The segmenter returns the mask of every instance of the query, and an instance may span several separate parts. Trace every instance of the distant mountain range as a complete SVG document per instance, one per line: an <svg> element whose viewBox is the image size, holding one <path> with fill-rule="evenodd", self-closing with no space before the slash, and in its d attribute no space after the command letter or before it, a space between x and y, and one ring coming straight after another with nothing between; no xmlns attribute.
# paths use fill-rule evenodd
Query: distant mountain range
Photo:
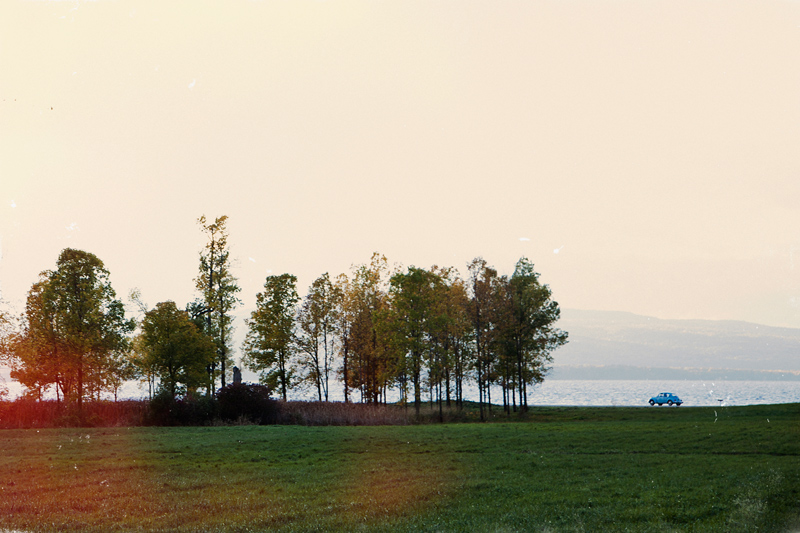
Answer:
<svg viewBox="0 0 800 533"><path fill-rule="evenodd" d="M563 309L557 327L569 333L569 343L554 352L553 369L549 375L549 379L716 379L739 380L800 380L800 329L773 327L738 321L686 320L666 320L623 312L593 311Z"/></svg>

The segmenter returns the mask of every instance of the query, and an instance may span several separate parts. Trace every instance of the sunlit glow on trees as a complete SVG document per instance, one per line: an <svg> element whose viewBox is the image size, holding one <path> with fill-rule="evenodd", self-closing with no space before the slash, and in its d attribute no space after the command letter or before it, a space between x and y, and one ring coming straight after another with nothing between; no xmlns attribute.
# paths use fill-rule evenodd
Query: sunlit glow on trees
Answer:
<svg viewBox="0 0 800 533"><path fill-rule="evenodd" d="M44 271L29 291L21 331L9 340L13 378L38 395L50 387L54 387L57 397L77 406L79 412L86 397L98 397L100 392L114 390L119 386L121 374L127 371L122 357L128 347L128 335L135 326L134 321L125 319L123 305L110 285L108 272L101 261L93 254L68 248L62 251L58 258L56 271Z"/></svg>

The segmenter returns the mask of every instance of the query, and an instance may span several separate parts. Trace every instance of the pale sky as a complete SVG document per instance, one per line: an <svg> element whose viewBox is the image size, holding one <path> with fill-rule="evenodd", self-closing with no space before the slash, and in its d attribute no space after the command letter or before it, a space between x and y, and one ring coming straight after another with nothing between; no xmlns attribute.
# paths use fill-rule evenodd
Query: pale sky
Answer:
<svg viewBox="0 0 800 533"><path fill-rule="evenodd" d="M195 219L228 215L234 270L242 285L240 317L249 315L266 274L297 274L300 294L321 273L339 274L381 252L393 263L426 267L436 264L461 268L478 255L508 275L519 257L528 256L563 308L618 310L665 318L733 319L800 328L800 1L555 1L295 2L281 1L179 2L118 0L89 2L4 1L0 11L0 291L18 312L39 271L53 268L61 248L72 247L92 252L105 262L119 297L138 287L149 306L171 298L181 306L193 299L199 249L205 241Z"/></svg>

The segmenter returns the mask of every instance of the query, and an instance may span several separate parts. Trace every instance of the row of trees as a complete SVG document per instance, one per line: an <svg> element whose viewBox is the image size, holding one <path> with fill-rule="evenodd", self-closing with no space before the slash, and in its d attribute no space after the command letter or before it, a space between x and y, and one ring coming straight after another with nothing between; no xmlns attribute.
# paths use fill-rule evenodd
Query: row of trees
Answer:
<svg viewBox="0 0 800 533"><path fill-rule="evenodd" d="M555 328L560 309L528 260L522 257L511 277L501 276L480 257L470 262L466 280L454 268L411 268L390 270L386 258L375 253L370 263L354 268L351 274L332 278L326 273L315 280L302 300L297 293L297 277L287 274L268 276L248 321L242 361L285 399L294 387L312 387L319 400L328 401L336 383L343 387L344 401L386 402L391 389L398 392L402 402L419 410L424 396L442 405L462 405L467 380L476 382L482 416L499 386L506 410L528 409L528 387L543 380L553 350L566 342L567 334ZM124 307L109 284L107 271L96 255L66 248L59 257L56 270L43 272L30 291L18 331L2 336L0 351L13 367L12 376L35 395L54 388L57 397L77 404L104 391L116 391L124 381L136 378L149 382L151 394L160 391L174 398L185 393L213 395L218 383L224 388L232 365L233 310L239 304L237 279L232 275L225 216L211 223L202 216L198 221L207 238L195 281L199 297L182 309L169 300L149 309L135 293L130 296L143 314L139 322L125 318Z"/></svg>
<svg viewBox="0 0 800 533"><path fill-rule="evenodd" d="M469 263L469 277L464 281L453 268L421 269L413 266L390 273L385 257L375 254L369 264L356 267L351 276L341 275L332 281L327 272L313 282L304 300L298 297L295 277L288 274L268 277L249 320L244 352L247 365L260 373L262 379L286 398L288 389L305 384L315 388L319 400L328 400L332 379L342 383L345 402L357 394L362 402L385 402L390 389L398 390L402 403L413 404L418 412L424 395L439 405L463 405L466 380L475 379L482 413L492 403L491 390L499 385L505 410L528 409L528 387L543 380L552 351L566 342L567 334L554 327L560 312L548 286L541 284L532 264L522 257L511 277L501 276L480 257Z"/></svg>
<svg viewBox="0 0 800 533"><path fill-rule="evenodd" d="M223 388L231 361L233 321L232 310L240 303L236 295L240 289L230 271L230 253L227 243L226 216L209 223L204 216L197 220L209 240L200 255L199 270L195 281L200 297L182 310L172 301L161 302L149 310L135 290L131 295L132 302L137 304L143 316L141 320L126 319L124 306L109 283L109 274L101 260L92 254L81 250L64 249L59 256L55 270L42 272L28 293L25 310L16 329L8 326L8 314L0 314L0 358L12 367L11 377L26 387L29 395L40 398L46 390L54 390L57 398L76 405L79 412L85 398L96 398L105 391L116 393L124 382L135 378L149 382L151 395L158 389L172 398L204 389L209 396L214 393L218 377Z"/></svg>

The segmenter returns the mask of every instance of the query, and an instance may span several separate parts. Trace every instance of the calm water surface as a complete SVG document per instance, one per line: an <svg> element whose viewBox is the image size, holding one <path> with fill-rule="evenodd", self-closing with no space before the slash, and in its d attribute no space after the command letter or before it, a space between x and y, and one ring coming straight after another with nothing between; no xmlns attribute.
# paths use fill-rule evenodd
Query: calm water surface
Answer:
<svg viewBox="0 0 800 533"><path fill-rule="evenodd" d="M659 381L631 380L548 380L535 387L529 397L529 403L537 405L610 406L646 406L649 398L661 392L671 392L679 396L684 402L685 406L750 405L800 402L800 381L725 381L663 380Z"/></svg>

